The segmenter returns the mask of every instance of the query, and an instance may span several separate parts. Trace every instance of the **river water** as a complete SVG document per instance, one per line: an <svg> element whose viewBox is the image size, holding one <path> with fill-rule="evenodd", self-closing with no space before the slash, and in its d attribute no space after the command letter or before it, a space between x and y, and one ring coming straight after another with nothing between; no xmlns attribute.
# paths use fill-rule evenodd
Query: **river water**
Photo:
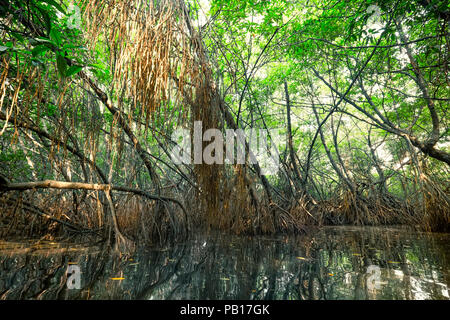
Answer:
<svg viewBox="0 0 450 320"><path fill-rule="evenodd" d="M36 242L0 242L0 299L285 299L450 299L450 234L430 234L391 227L343 227L325 227L318 231L305 236L297 237L232 236L220 234L199 235L191 240L170 247L154 249L147 248L141 249L131 256L105 255L98 248L68 245L46 241Z"/></svg>

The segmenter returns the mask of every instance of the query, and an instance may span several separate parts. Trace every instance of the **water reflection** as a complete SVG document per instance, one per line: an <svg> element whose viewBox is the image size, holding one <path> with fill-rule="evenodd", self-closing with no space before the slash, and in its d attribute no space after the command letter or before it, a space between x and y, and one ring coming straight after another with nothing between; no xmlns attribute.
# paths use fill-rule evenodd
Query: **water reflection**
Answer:
<svg viewBox="0 0 450 320"><path fill-rule="evenodd" d="M403 229L374 227L327 227L317 233L297 238L269 237L231 237L218 234L205 236L168 248L138 250L133 256L113 256L101 254L101 248L68 247L60 244L44 243L37 245L0 242L0 298L5 299L449 299L450 270L450 234L426 234L408 231ZM81 289L67 289L67 267L74 264L81 269Z"/></svg>

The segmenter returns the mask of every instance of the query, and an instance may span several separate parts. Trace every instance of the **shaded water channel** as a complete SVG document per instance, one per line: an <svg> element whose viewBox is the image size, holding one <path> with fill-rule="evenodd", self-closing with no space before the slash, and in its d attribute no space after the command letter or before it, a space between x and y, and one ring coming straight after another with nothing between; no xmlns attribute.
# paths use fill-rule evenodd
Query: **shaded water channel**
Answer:
<svg viewBox="0 0 450 320"><path fill-rule="evenodd" d="M316 233L300 237L241 237L217 234L202 236L169 248L143 249L130 256L115 256L101 254L99 248L72 246L51 242L27 243L0 242L0 299L7 299L449 299L450 275L450 235L421 233L399 228L373 227L325 227ZM80 289L68 289L67 280L73 276L67 274L69 266L77 266L80 271Z"/></svg>

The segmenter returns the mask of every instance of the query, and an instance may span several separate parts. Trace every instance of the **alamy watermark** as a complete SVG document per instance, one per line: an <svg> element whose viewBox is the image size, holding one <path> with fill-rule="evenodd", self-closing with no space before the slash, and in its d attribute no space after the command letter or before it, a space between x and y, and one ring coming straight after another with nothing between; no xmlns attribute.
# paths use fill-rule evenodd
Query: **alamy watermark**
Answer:
<svg viewBox="0 0 450 320"><path fill-rule="evenodd" d="M371 5L367 8L366 12L372 15L368 18L368 23L370 24L377 23L381 22L381 10L379 6L375 5Z"/></svg>
<svg viewBox="0 0 450 320"><path fill-rule="evenodd" d="M225 135L218 129L208 129L203 132L202 121L194 121L193 137L189 129L181 128L176 129L172 135L172 140L177 144L171 151L171 160L177 164L243 164L248 161L251 164L259 163L262 175L272 175L277 173L280 166L279 159L279 153L286 144L286 137L280 128L272 129L225 129ZM210 142L207 146L203 148L205 142Z"/></svg>
<svg viewBox="0 0 450 320"><path fill-rule="evenodd" d="M81 268L77 265L69 265L67 271L68 276L66 284L68 289L81 289Z"/></svg>
<svg viewBox="0 0 450 320"><path fill-rule="evenodd" d="M68 15L67 23L66 23L68 28L71 29L80 29L81 27L81 12L80 8L76 5L74 4L70 4L67 11Z"/></svg>
<svg viewBox="0 0 450 320"><path fill-rule="evenodd" d="M379 266L375 265L371 265L367 267L366 274L368 275L366 281L367 289L372 291L375 290L379 290L381 287L381 270ZM72 264L68 266L67 273L68 277L66 283L66 285L69 290L76 289L81 289L81 270L80 266ZM346 280L347 282L347 277Z"/></svg>
<svg viewBox="0 0 450 320"><path fill-rule="evenodd" d="M366 281L367 287L370 290L377 290L381 288L380 282L381 276L381 271L379 266L373 265L368 266L366 273L370 276L368 276Z"/></svg>

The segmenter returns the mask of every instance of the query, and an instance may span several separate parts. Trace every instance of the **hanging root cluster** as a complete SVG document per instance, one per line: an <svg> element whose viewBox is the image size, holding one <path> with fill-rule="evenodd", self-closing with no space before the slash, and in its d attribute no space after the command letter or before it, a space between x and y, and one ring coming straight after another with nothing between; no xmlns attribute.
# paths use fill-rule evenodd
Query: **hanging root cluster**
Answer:
<svg viewBox="0 0 450 320"><path fill-rule="evenodd" d="M179 105L180 93L191 88L185 88L187 79L192 78L193 64L191 45L186 33L184 9L181 2L166 0L156 2L140 0L130 2L117 0L108 1L102 0L86 1L82 3L88 38L88 43L91 49L95 49L98 42L108 43L110 52L108 61L112 75L113 89L126 99L118 99L118 108L126 106L132 110L139 109L139 116L145 116L147 126L154 112L159 109L170 101L175 105Z"/></svg>
<svg viewBox="0 0 450 320"><path fill-rule="evenodd" d="M258 194L255 189L256 179L249 174L249 164L220 165L203 162L194 166L195 179L198 184L198 189L195 196L197 208L201 213L200 223L209 229L224 230L239 234L274 233L281 230L286 231L293 229L297 231L302 230L299 220L295 218L287 212L287 216L276 207L270 206L270 200L267 193ZM187 95L186 101L190 106L191 136L194 140L194 121L202 121L202 138L204 132L209 129L225 129L219 120L223 117L227 118L226 124L234 129L237 129L229 114L224 114L224 107L213 81L210 66L203 50L198 34L192 32L191 37L193 44L193 55L195 62L189 79L193 89ZM202 141L202 151L210 143ZM227 150L222 150L224 155Z"/></svg>

